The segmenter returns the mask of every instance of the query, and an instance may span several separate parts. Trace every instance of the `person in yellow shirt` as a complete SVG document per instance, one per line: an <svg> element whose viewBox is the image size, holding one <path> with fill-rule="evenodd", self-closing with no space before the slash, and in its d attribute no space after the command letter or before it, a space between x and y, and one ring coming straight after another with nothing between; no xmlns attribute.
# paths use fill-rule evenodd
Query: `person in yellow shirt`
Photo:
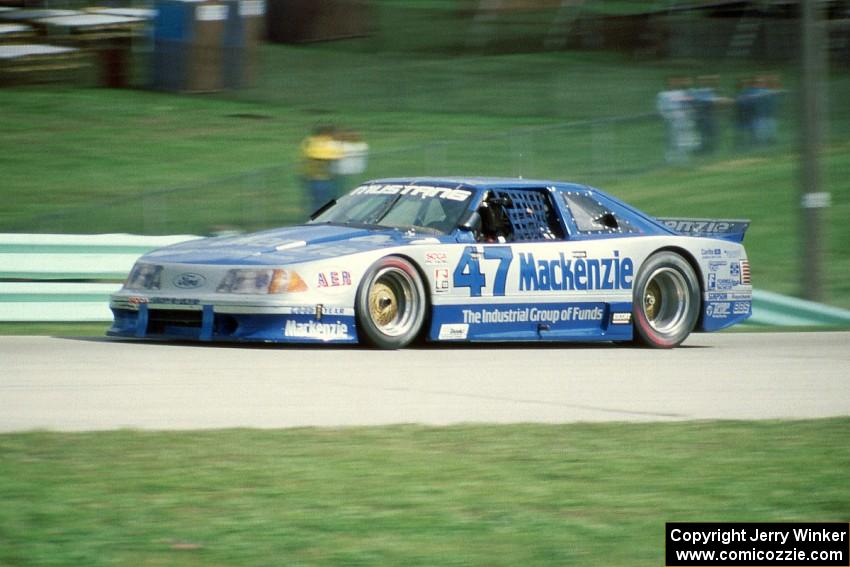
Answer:
<svg viewBox="0 0 850 567"><path fill-rule="evenodd" d="M338 177L336 173L336 164L343 156L343 150L340 143L335 137L335 129L330 126L319 126L302 142L300 150L300 171L307 195L311 213L315 212L338 194Z"/></svg>

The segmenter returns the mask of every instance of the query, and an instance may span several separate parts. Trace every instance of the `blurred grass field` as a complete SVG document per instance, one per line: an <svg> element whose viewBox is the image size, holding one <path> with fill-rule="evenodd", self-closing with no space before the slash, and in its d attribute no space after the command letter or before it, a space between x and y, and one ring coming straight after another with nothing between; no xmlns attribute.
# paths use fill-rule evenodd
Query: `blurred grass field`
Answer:
<svg viewBox="0 0 850 567"><path fill-rule="evenodd" d="M262 45L256 85L242 91L210 95L177 95L143 90L107 90L84 84L31 85L0 89L4 133L0 140L0 232L51 232L209 233L222 229L250 230L299 222L307 215L297 173L299 141L318 123L333 123L360 132L372 148L367 174L346 180L349 186L365 178L410 175L485 175L572 180L598 186L652 214L704 217L745 217L754 221L746 240L757 288L800 296L796 68L790 64L736 60L644 59L604 52L474 53L436 49L441 25L457 25L456 20L385 20L381 32L362 39L296 46ZM765 71L781 75L785 83L777 144L745 152L733 145L732 106L720 110L720 150L685 166L669 167L664 160L665 127L654 113L655 95L670 75L719 74L723 94L732 95L736 79ZM825 299L830 303L850 308L850 233L846 221L850 216L850 109L841 103L850 93L850 74L838 67L830 74L828 139L823 156L825 189L832 193L832 207L826 211ZM618 2L609 9L626 13L641 2ZM449 3L435 2L422 7L440 15ZM135 66L144 84L143 53Z"/></svg>
<svg viewBox="0 0 850 567"><path fill-rule="evenodd" d="M846 521L850 503L845 474L850 466L849 419L791 422L707 422L655 424L607 424L425 427L167 432L122 431L76 434L39 432L0 435L0 564L12 566L202 565L206 566L325 565L497 566L534 565L663 565L665 521Z"/></svg>

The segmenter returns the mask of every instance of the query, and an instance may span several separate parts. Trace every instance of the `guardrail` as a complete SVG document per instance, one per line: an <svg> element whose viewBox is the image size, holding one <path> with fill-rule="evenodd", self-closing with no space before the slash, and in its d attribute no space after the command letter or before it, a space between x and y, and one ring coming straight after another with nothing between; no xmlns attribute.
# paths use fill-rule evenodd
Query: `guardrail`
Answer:
<svg viewBox="0 0 850 567"><path fill-rule="evenodd" d="M83 235L19 234L0 234L0 322L83 322L112 320L108 305L109 295L120 287L137 258L149 250L199 237L187 235L167 236L144 236L121 234Z"/></svg>
<svg viewBox="0 0 850 567"><path fill-rule="evenodd" d="M149 250L200 237L191 235L161 236L143 236L123 234L82 235L0 234L0 322L95 322L112 320L108 304L109 295L120 287L137 258ZM753 314L746 324L758 326L827 326L850 327L850 311L757 289L753 299Z"/></svg>
<svg viewBox="0 0 850 567"><path fill-rule="evenodd" d="M850 327L850 310L843 309L810 301L761 290L754 290L753 297L753 316L746 321L747 324L765 326L819 326Z"/></svg>

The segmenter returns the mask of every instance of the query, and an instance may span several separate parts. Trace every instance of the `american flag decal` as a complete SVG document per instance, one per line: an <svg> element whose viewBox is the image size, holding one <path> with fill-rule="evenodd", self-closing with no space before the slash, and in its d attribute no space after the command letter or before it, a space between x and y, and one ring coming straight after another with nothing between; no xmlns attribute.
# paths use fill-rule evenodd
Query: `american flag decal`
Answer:
<svg viewBox="0 0 850 567"><path fill-rule="evenodd" d="M741 270L741 284L746 285L751 285L751 275L749 261L747 260L743 260L740 262Z"/></svg>

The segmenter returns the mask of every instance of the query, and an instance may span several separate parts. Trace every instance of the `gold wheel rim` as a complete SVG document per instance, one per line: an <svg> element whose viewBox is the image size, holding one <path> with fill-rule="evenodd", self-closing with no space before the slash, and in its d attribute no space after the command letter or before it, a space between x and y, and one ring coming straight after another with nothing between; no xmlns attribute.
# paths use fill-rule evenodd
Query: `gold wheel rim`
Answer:
<svg viewBox="0 0 850 567"><path fill-rule="evenodd" d="M643 294L643 302L644 312L650 324L655 331L665 335L677 335L684 331L690 332L690 328L685 328L693 321L688 317L692 307L692 301L685 276L677 270L670 267L661 267L653 272Z"/></svg>
<svg viewBox="0 0 850 567"><path fill-rule="evenodd" d="M650 321L654 321L656 318L660 308L661 298L661 291L658 285L654 280L647 286L644 298L645 314Z"/></svg>
<svg viewBox="0 0 850 567"><path fill-rule="evenodd" d="M370 290L369 301L369 308L371 317L377 326L381 327L385 327L393 322L398 315L398 301L395 294L390 286L382 282L375 282Z"/></svg>

